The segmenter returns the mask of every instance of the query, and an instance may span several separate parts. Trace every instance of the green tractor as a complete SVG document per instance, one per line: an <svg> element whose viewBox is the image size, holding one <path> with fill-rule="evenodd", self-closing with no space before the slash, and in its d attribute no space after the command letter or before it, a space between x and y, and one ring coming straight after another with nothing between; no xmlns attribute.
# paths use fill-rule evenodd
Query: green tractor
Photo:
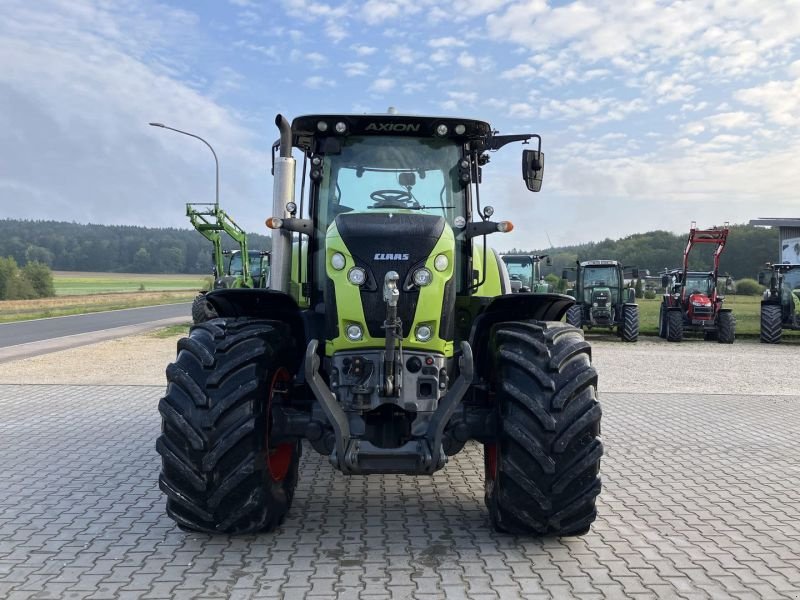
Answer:
<svg viewBox="0 0 800 600"><path fill-rule="evenodd" d="M636 302L634 287L625 287L624 268L622 264L614 260L592 260L582 262L578 261L577 266L563 271L562 279L567 280L572 270L575 274L575 288L567 290L567 294L575 298L575 304L566 311L566 322L578 328L585 327L589 330L596 328L616 329L623 342L636 342L639 334L639 308ZM639 278L638 268L632 270L632 279Z"/></svg>
<svg viewBox="0 0 800 600"><path fill-rule="evenodd" d="M545 259L547 267L553 264L549 255L505 254L500 256L507 267L509 275L512 293L553 293L553 286L545 281L542 274L540 263Z"/></svg>
<svg viewBox="0 0 800 600"><path fill-rule="evenodd" d="M766 272L759 273L758 280L760 284L768 286L761 303L760 316L760 339L762 343L780 343L783 329L800 330L800 264L791 264L787 263L773 264L768 263L769 280Z"/></svg>
<svg viewBox="0 0 800 600"><path fill-rule="evenodd" d="M303 441L345 475L392 474L430 476L471 441L483 444L486 503L493 526L502 531L540 536L584 534L595 519L602 449L596 372L581 331L559 321L573 300L561 294L512 294L505 264L486 244L487 235L512 230L511 222L489 220L490 207L480 208L480 174L491 153L513 142L538 141L537 149L522 152L522 174L529 191L541 189L544 159L538 134L499 136L487 122L469 119L410 116L322 114L275 120L281 135L273 150L272 263L270 289L217 289L205 296L219 317L193 326L167 370L168 390L158 406L163 420L157 449L163 460L159 484L167 498L167 514L187 531L242 533L276 529L288 513L298 480ZM296 186L294 151L302 156L304 181Z"/></svg>
<svg viewBox="0 0 800 600"><path fill-rule="evenodd" d="M213 289L240 288L267 288L269 280L269 252L248 250L246 233L231 217L216 204L208 203L193 204L189 203L186 207L186 213L195 229L212 242L213 247L212 256L214 265L213 270L214 278ZM198 323L217 317L216 311L206 298L206 292L200 292L193 301L192 310L193 322ZM222 249L222 233L227 234L240 248L232 251ZM242 256L248 256L247 262L242 260ZM229 258L225 265L225 257Z"/></svg>

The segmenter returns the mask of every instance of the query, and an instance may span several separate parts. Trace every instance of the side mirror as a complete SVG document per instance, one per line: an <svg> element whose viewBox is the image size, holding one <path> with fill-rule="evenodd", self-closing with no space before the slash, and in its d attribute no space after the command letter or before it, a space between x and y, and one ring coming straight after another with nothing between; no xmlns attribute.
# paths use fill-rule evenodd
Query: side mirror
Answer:
<svg viewBox="0 0 800 600"><path fill-rule="evenodd" d="M632 279L639 279L640 276L639 269L634 267L633 269L632 267L632 273L631 275Z"/></svg>
<svg viewBox="0 0 800 600"><path fill-rule="evenodd" d="M665 275L662 275L661 280L661 287L665 289L665 291L669 284L669 276Z"/></svg>
<svg viewBox="0 0 800 600"><path fill-rule="evenodd" d="M562 272L561 278L564 280L568 280L569 276L569 273L567 269L564 269Z"/></svg>
<svg viewBox="0 0 800 600"><path fill-rule="evenodd" d="M725 281L725 290L730 293L733 289L733 281L731 277L727 277Z"/></svg>
<svg viewBox="0 0 800 600"><path fill-rule="evenodd" d="M550 267L551 265L552 267L552 261L550 257L548 256L546 259L546 266Z"/></svg>
<svg viewBox="0 0 800 600"><path fill-rule="evenodd" d="M544 154L536 150L524 150L522 156L522 173L528 189L534 193L540 191L542 185L544 164Z"/></svg>
<svg viewBox="0 0 800 600"><path fill-rule="evenodd" d="M763 286L767 284L765 282L766 280L765 274L763 271L758 273L758 283Z"/></svg>

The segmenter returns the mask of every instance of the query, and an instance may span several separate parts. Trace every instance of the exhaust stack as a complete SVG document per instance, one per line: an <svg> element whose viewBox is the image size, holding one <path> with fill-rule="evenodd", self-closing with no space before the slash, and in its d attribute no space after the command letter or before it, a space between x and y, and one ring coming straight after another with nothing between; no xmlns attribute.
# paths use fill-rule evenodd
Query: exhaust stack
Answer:
<svg viewBox="0 0 800 600"><path fill-rule="evenodd" d="M296 162L292 157L292 136L290 124L283 115L277 114L275 122L280 132L280 143L279 156L275 158L272 217L283 219L290 216L286 209L286 203L294 202ZM292 233L285 228L272 229L271 270L271 288L277 291L289 292L291 265L292 239Z"/></svg>

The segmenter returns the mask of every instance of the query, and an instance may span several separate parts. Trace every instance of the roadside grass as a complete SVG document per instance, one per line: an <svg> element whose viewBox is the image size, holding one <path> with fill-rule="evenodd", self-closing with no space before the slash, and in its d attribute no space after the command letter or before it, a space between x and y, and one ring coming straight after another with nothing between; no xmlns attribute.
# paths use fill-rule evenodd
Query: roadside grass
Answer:
<svg viewBox="0 0 800 600"><path fill-rule="evenodd" d="M83 295L103 293L149 291L147 292L192 290L198 290L206 288L208 276L199 275L167 274L95 273L89 272L53 271L53 278L57 296Z"/></svg>
<svg viewBox="0 0 800 600"><path fill-rule="evenodd" d="M149 336L155 338L170 338L179 335L188 335L189 330L191 323L187 321L187 323L178 324L156 330L150 333Z"/></svg>
<svg viewBox="0 0 800 600"><path fill-rule="evenodd" d="M126 293L109 293L80 296L76 295L30 300L22 300L0 301L0 323L43 318L73 315L121 309L150 306L191 301L196 294L196 290L185 291L138 292Z"/></svg>

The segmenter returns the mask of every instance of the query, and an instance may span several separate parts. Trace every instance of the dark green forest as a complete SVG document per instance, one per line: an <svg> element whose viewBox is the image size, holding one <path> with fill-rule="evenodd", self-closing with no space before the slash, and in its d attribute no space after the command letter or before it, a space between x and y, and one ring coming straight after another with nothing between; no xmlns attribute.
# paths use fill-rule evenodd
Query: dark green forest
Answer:
<svg viewBox="0 0 800 600"><path fill-rule="evenodd" d="M550 254L554 267L545 269L544 274L552 272L560 276L562 268L574 266L576 260L612 259L620 261L624 264L648 270L654 275L664 270L681 267L684 251L688 237L688 228L686 233L678 235L663 230L631 235L617 240L606 239L599 242L545 249L514 249L510 253ZM776 261L778 257L778 230L747 225L733 225L720 263L720 272L738 279L755 277L767 261ZM708 245L695 246L690 255L690 270L711 270L713 246Z"/></svg>
<svg viewBox="0 0 800 600"><path fill-rule="evenodd" d="M0 257L13 257L20 266L36 261L47 265L56 270L151 273L208 273L211 269L211 243L200 234L189 229L94 225L49 221L6 220L0 220ZM514 249L512 253L549 253L553 258L553 268L544 270L560 275L561 269L574 265L576 259L615 259L655 274L665 268L680 267L688 233L676 235L663 230L631 235L618 240L608 239L598 242L547 249L538 248ZM777 259L778 230L745 225L731 226L729 241L721 260L721 271L737 278L754 277L767 261L773 261ZM690 268L698 270L710 269L710 248L700 246L693 252ZM267 235L249 234L250 249L268 249L271 241ZM226 248L233 249L232 240L227 240Z"/></svg>
<svg viewBox="0 0 800 600"><path fill-rule="evenodd" d="M43 263L56 270L105 272L158 273L210 273L212 268L211 243L194 229L150 228L134 226L111 226L50 221L0 220L0 257L13 257L20 266L34 261ZM270 239L266 235L248 234L249 249L270 249ZM226 236L226 241L223 245L227 250L237 246Z"/></svg>

